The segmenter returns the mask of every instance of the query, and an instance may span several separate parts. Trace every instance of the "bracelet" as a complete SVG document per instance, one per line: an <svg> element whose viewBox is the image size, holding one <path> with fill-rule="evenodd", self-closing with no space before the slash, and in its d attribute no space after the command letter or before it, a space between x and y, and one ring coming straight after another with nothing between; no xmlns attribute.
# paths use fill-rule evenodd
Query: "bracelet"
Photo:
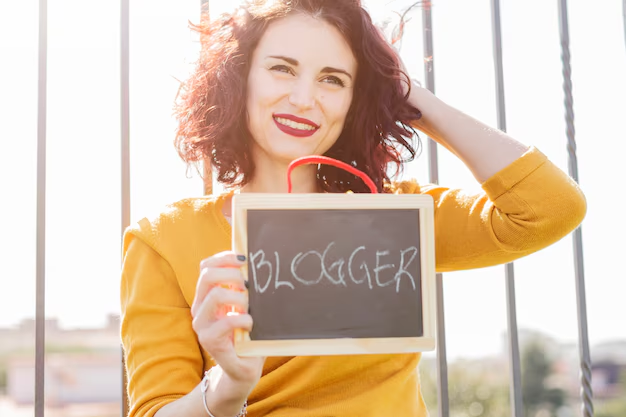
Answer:
<svg viewBox="0 0 626 417"><path fill-rule="evenodd" d="M205 371L204 376L201 382L200 387L202 395L203 403L205 410L209 417L216 417L209 409L206 400L206 393L208 389L209 385L210 373L214 368L208 369L210 370ZM247 401L246 399L241 410L235 417L243 417L247 416Z"/></svg>

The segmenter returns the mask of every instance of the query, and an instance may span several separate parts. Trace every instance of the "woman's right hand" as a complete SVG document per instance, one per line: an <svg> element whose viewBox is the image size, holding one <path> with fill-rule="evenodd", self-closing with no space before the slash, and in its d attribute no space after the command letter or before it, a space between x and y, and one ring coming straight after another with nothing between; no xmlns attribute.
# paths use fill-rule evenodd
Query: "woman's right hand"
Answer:
<svg viewBox="0 0 626 417"><path fill-rule="evenodd" d="M233 335L235 329L251 330L253 325L252 318L248 313L248 295L240 268L245 264L245 258L229 251L216 254L202 261L200 267L200 275L197 285L195 298L191 310L193 319L192 326L202 346L222 370L222 377L226 377L229 381L222 381L217 385L228 386L230 390L242 391L247 397L261 377L265 357L239 357L234 350ZM230 313L234 310L236 314Z"/></svg>

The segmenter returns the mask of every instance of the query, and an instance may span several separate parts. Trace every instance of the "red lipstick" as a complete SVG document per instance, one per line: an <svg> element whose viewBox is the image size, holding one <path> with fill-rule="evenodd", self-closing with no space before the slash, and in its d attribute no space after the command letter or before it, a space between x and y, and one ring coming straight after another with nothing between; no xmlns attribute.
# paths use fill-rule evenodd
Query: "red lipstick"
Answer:
<svg viewBox="0 0 626 417"><path fill-rule="evenodd" d="M300 137L306 137L311 136L318 130L320 126L309 120L292 115L288 114L274 114L273 119L278 128L285 133L293 136ZM293 127L285 125L277 121L277 117L278 118L286 119L298 123L305 124L309 126L313 127L313 129L309 130L293 128Z"/></svg>

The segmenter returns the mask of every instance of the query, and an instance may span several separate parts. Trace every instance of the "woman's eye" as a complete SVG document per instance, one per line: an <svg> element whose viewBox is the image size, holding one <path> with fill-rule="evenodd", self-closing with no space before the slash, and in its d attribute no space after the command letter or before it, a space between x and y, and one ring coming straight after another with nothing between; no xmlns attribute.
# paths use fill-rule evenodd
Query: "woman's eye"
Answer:
<svg viewBox="0 0 626 417"><path fill-rule="evenodd" d="M289 67L285 65L276 65L270 68L271 71L283 72L284 73L292 74L293 72L290 67Z"/></svg>
<svg viewBox="0 0 626 417"><path fill-rule="evenodd" d="M344 85L344 83L339 77L333 76L328 76L323 79L323 83L324 82L337 85L341 87L345 86Z"/></svg>

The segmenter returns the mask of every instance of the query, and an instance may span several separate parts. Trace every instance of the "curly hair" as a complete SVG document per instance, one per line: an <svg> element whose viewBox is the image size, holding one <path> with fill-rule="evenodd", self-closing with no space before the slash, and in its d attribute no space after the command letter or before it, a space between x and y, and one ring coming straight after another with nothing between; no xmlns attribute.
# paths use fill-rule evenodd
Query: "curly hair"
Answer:
<svg viewBox="0 0 626 417"><path fill-rule="evenodd" d="M390 181L388 173L390 168L395 168L395 175L401 171L403 163L414 160L419 144L417 133L409 123L421 117L421 112L409 104L407 100L411 85L409 77L401 69L398 57L376 27L367 11L362 8L360 0L255 0L212 22L206 17L197 25L190 25L199 33L202 47L196 67L187 81L181 85L181 91L175 106L175 116L178 122L175 144L181 158L189 164L209 160L217 174L217 180L228 187L243 186L254 176L255 168L249 145L252 138L247 126L246 95L251 56L267 27L272 21L294 13L303 13L325 21L336 27L348 42L356 58L359 70L355 82L353 98L342 133L325 155L352 165L369 176L382 193ZM327 192L367 192L367 188L360 179L345 171L329 166L319 166L317 172L318 187ZM402 83L410 87L405 96Z"/></svg>

